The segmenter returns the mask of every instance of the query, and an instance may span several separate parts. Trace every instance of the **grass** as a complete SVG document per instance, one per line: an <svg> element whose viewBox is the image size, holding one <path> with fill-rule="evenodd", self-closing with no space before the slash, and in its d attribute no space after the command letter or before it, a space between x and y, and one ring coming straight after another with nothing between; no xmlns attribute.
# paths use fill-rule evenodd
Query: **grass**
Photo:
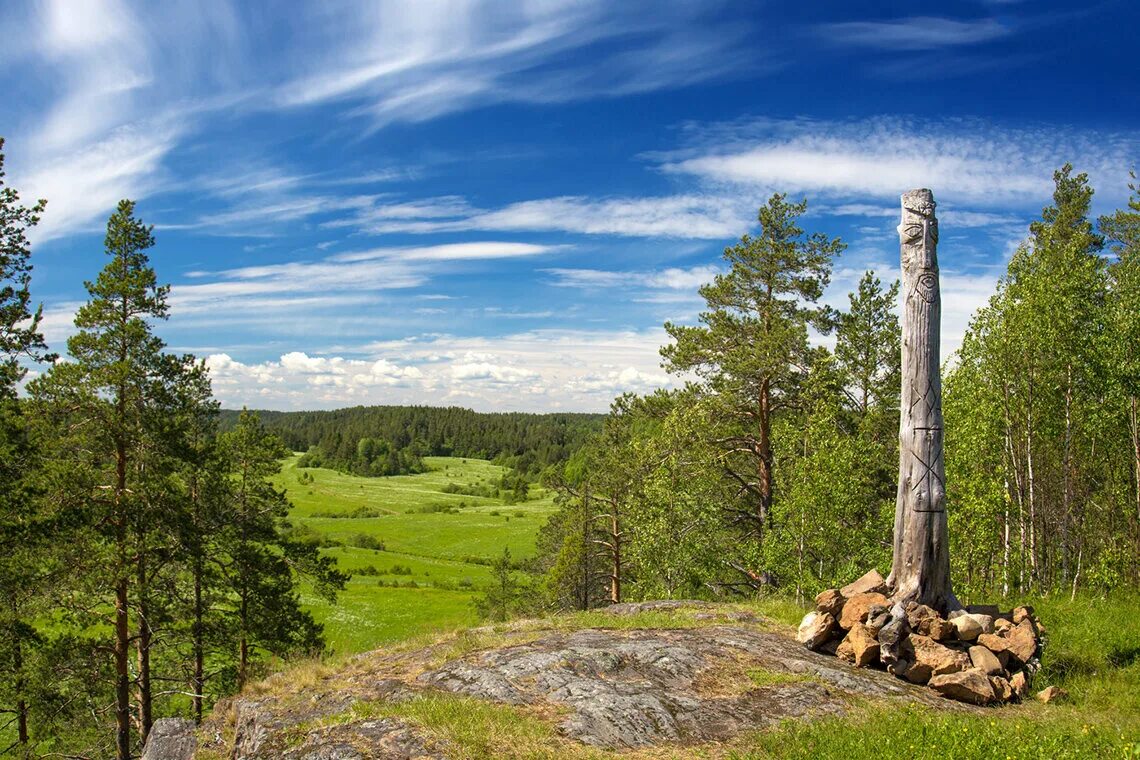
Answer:
<svg viewBox="0 0 1140 760"><path fill-rule="evenodd" d="M851 716L808 723L789 722L774 731L758 732L741 741L729 756L743 760L767 760L771 758L845 758L870 755L883 760L909 760L913 758L967 757L973 760L1021 760L1044 758L1140 758L1140 597L1132 595L1107 600L1090 597L1017 600L1033 606L1048 630L1042 669L1033 683L1035 692L1053 684L1064 688L1071 696L1063 702L1043 705L1034 701L1018 706L995 708L980 716L943 713L915 705L903 709L867 706Z"/></svg>
<svg viewBox="0 0 1140 760"><path fill-rule="evenodd" d="M477 624L473 603L481 588L490 582L489 562L508 548L516 560L534 554L537 531L554 510L552 494L539 491L527 502L507 506L501 499L444 492L448 485L481 487L499 480L507 469L482 460L441 457L424 458L431 471L416 475L370 478L348 475L326 469L296 467L300 455L287 459L275 483L285 489L293 506L289 519L336 545L324 550L345 572L356 573L334 606L309 593L302 594L306 606L325 627L326 639L334 653L356 653L425 633ZM411 572L391 573L398 566ZM383 549L360 547L367 543Z"/></svg>
<svg viewBox="0 0 1140 760"><path fill-rule="evenodd" d="M332 650L342 655L387 646L395 652L437 643L437 659L452 659L475 649L524 640L546 629L572 630L588 627L617 629L697 627L725 621L698 617L699 610L657 611L621 617L598 612L564 614L540 621L516 621L468 632L461 629L478 624L472 601L490 578L489 562L507 546L516 559L533 554L537 530L554 508L549 494L516 506L496 499L444 492L446 485L481 487L502 477L503 469L484 461L429 457L430 472L413 476L362 478L320 469L298 471L295 458L287 461L278 479L295 505L292 518L336 542L350 543L360 536L374 537L384 550L343 545L325 549L344 570L356 573L335 607L307 594L304 601L325 627ZM1043 669L1035 679L1034 690L1057 684L1072 695L1065 702L996 708L981 715L948 713L917 705L888 707L857 699L849 716L806 723L790 721L774 729L747 734L726 745L695 748L663 747L620 754L625 758L714 757L759 760L774 758L846 758L863 755L889 760L966 756L973 760L1045 758L1140 758L1140 596L1120 596L1107 600L1090 597L1015 600L1033 605L1048 629ZM568 742L552 729L558 716L446 694L435 694L407 701L360 704L339 719L352 720L384 715L412 721L435 738L446 741L463 758L596 758L617 756ZM720 608L752 612L787 632L799 622L805 610L790 600L770 598ZM779 686L804 677L749 669L745 680L754 687ZM302 471L313 476L313 482L300 482Z"/></svg>

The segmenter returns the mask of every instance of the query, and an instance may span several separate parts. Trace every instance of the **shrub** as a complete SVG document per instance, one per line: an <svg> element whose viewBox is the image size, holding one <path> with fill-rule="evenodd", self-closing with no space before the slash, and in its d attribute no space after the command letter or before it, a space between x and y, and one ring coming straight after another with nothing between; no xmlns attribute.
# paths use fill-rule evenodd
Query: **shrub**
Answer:
<svg viewBox="0 0 1140 760"><path fill-rule="evenodd" d="M380 551L385 551L385 545L381 539L369 534L359 533L354 535L347 541L348 545L358 548Z"/></svg>

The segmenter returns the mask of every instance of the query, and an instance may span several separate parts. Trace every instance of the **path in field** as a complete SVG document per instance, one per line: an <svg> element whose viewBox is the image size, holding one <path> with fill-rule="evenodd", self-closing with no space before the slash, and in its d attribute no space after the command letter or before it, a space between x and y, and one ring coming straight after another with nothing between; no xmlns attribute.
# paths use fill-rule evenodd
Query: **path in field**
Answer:
<svg viewBox="0 0 1140 760"><path fill-rule="evenodd" d="M342 544L325 550L344 571L356 573L334 606L309 593L303 594L306 605L325 626L326 639L336 652L368 651L384 643L431 631L477 623L473 600L490 580L488 562L509 548L515 560L534 554L536 532L554 510L551 494L516 505L504 505L500 499L444 493L446 485L479 486L498 480L507 470L483 460L442 457L424 458L432 471L418 475L369 478L342 474L332 470L296 468L299 455L286 461L277 481L294 505L290 520ZM373 541L383 542L384 550L361 547ZM362 511L376 516L336 517ZM445 507L456 509L457 513L426 511Z"/></svg>

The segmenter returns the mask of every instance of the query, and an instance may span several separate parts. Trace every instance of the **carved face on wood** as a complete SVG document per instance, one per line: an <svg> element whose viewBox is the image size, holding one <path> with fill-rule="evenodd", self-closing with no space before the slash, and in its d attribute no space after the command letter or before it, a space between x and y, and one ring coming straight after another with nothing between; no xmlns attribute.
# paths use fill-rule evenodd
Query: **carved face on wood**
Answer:
<svg viewBox="0 0 1140 760"><path fill-rule="evenodd" d="M938 224L934 214L935 204L932 200L925 200L911 205L904 204L903 218L898 230L902 247L903 266L908 269L937 270L936 249L938 238ZM934 286L938 285L935 277Z"/></svg>

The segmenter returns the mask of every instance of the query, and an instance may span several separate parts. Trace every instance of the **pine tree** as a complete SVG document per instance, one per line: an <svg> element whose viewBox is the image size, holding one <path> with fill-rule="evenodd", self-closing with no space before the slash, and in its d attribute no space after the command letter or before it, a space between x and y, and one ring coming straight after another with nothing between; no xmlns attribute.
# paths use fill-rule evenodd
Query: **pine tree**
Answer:
<svg viewBox="0 0 1140 760"><path fill-rule="evenodd" d="M866 271L858 284L856 292L849 294L850 311L838 315L836 357L840 366L849 376L854 392L853 403L861 415L866 415L873 405L882 408L897 407L900 366L900 328L896 310L900 284L897 280L884 292L881 282L872 271Z"/></svg>
<svg viewBox="0 0 1140 760"><path fill-rule="evenodd" d="M748 532L758 543L770 525L774 492L772 425L775 414L791 402L808 352L808 327L827 332L832 324L828 308L816 305L830 279L833 258L845 248L844 244L821 233L807 235L796 223L806 210L807 202L788 203L783 194L776 194L758 211L761 233L756 237L745 235L737 245L727 248L723 254L731 269L699 290L707 305L696 327L666 323L665 328L674 342L661 350L667 370L677 373L696 373L703 381L703 388L721 407L719 415L724 427L718 434L722 446L740 457L727 461L726 473L735 479L753 507L740 513L749 525Z"/></svg>
<svg viewBox="0 0 1140 760"><path fill-rule="evenodd" d="M83 441L59 452L60 464L67 464L65 490L85 494L93 553L105 565L86 580L97 597L105 598L113 612L111 620L114 671L115 751L120 760L129 760L132 753L131 688L135 681L131 673L131 608L140 600L131 593L136 580L146 577L146 538L139 532L149 530L153 513L154 479L144 465L152 460L156 400L169 397L170 364L163 354L163 342L153 335L149 320L166 318L168 287L158 285L146 252L155 243L150 229L134 216L134 202L123 200L108 221L105 248L110 260L94 282L85 283L90 299L75 315L77 333L67 341L71 361L56 364L48 374L31 384L31 392L48 414L57 416L54 425L62 437L79 437ZM143 736L150 728L144 719L141 727Z"/></svg>

